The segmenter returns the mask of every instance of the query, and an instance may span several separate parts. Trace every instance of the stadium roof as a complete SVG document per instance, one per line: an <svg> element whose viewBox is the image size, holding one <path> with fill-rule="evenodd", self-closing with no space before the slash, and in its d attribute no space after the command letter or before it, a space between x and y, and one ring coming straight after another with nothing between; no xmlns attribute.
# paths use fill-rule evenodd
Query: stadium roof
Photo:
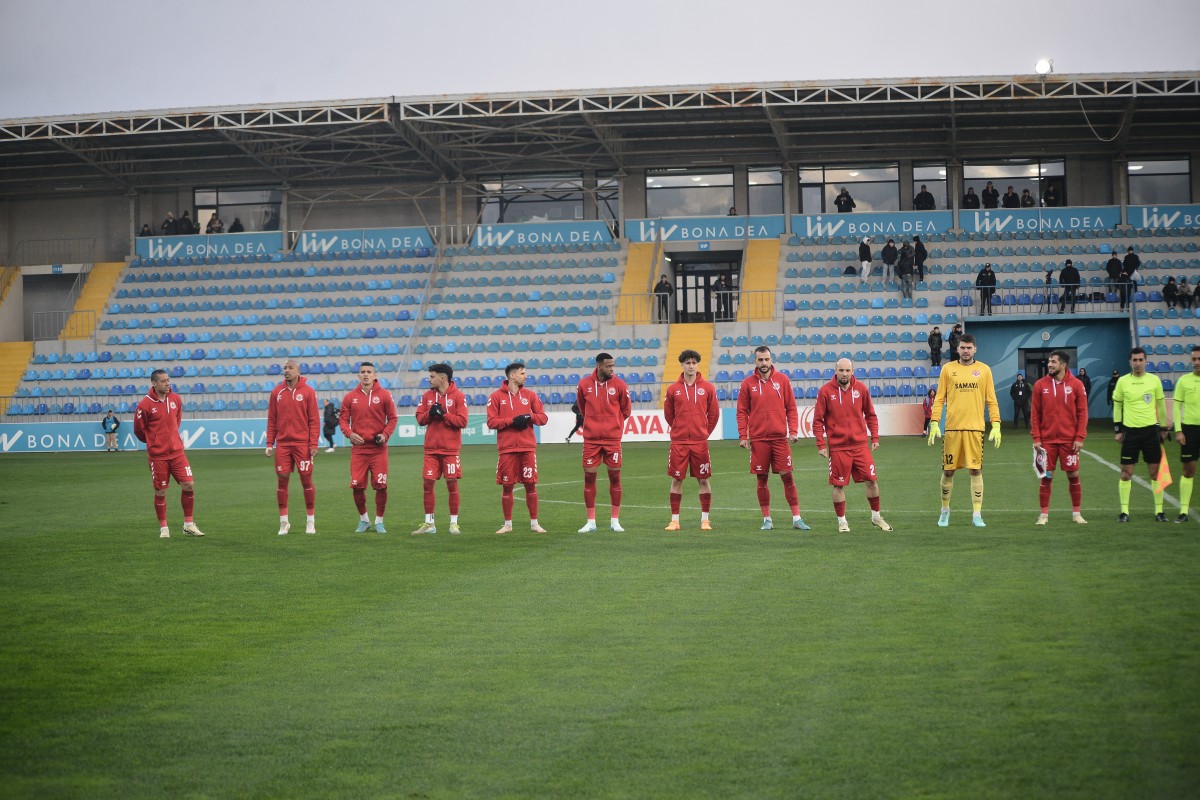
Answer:
<svg viewBox="0 0 1200 800"><path fill-rule="evenodd" d="M134 112L0 121L0 198L15 199L68 192L105 193L214 185L283 184L312 198L354 187L415 186L516 174L731 165L830 164L926 159L1183 154L1200 149L1200 73L1121 74L935 78L664 87L536 93L417 97Z"/></svg>

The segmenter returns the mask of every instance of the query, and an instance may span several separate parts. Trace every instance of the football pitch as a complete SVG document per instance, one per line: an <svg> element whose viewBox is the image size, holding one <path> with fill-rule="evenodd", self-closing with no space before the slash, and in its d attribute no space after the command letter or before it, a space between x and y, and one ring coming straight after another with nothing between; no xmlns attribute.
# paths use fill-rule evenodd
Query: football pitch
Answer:
<svg viewBox="0 0 1200 800"><path fill-rule="evenodd" d="M985 529L971 528L968 475L957 477L950 528L937 528L939 451L918 438L887 438L876 454L888 534L873 528L861 486L847 489L851 534L837 534L824 463L809 440L793 447L803 514L812 532L792 531L779 479L770 480L776 530L761 532L754 480L736 443L714 443L713 532L700 533L694 480L685 484L682 532L667 533L666 444L625 445L623 533L607 531L607 479L599 477L599 532L584 535L579 445L543 445L539 454L542 535L531 534L519 491L512 535L494 536L501 519L493 447L465 447L461 536L448 536L444 484L438 483L437 536L408 535L422 521L419 448L392 448L387 534L352 534L357 518L347 485L349 450L317 455L317 536L305 536L299 481L292 479L292 535L279 537L272 461L258 451L192 452L201 540L182 536L177 486L167 496L173 538L159 540L144 454L136 453L0 457L0 796L59 798L458 798L462 797L791 798L1185 798L1200 794L1200 526L1154 523L1151 492L1135 487L1129 524L1117 525L1117 444L1098 426L1082 465L1086 526L1072 525L1066 481L1058 475L1048 527L1034 527L1038 499L1027 434L1006 429L1003 448L985 452Z"/></svg>

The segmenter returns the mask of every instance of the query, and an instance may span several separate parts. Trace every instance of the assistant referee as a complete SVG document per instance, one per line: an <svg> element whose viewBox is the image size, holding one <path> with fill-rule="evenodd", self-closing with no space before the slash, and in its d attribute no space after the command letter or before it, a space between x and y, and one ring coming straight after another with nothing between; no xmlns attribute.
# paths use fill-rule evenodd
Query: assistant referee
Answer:
<svg viewBox="0 0 1200 800"><path fill-rule="evenodd" d="M1194 346L1191 351L1192 372L1178 378L1173 397L1173 410L1175 437L1181 448L1182 476L1180 480L1180 513L1174 522L1185 523L1189 520L1188 513L1200 451L1200 346Z"/></svg>
<svg viewBox="0 0 1200 800"><path fill-rule="evenodd" d="M1130 352L1129 362L1132 372L1119 378L1113 393L1113 412L1115 439L1121 444L1119 494L1121 511L1117 519L1119 523L1129 522L1129 504L1133 475L1139 454L1146 463L1151 482L1157 479L1162 452L1162 444L1168 433L1165 399L1161 381L1156 375L1146 372L1146 351L1140 347L1133 347ZM1156 522L1169 522L1163 511L1163 493L1154 493Z"/></svg>

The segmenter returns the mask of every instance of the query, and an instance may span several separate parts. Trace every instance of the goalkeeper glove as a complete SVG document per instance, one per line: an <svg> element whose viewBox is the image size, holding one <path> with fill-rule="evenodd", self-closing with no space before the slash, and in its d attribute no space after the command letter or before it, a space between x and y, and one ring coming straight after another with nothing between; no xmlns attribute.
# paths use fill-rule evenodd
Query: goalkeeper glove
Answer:
<svg viewBox="0 0 1200 800"><path fill-rule="evenodd" d="M940 423L931 421L928 438L928 445L932 446L937 438L941 436L942 432L940 427Z"/></svg>
<svg viewBox="0 0 1200 800"><path fill-rule="evenodd" d="M442 405L438 403L433 403L429 409L429 417L440 418L445 417L445 410Z"/></svg>
<svg viewBox="0 0 1200 800"><path fill-rule="evenodd" d="M998 422L993 422L990 433L988 435L988 440L993 442L995 447L1000 448L1002 437L1000 423Z"/></svg>
<svg viewBox="0 0 1200 800"><path fill-rule="evenodd" d="M530 426L532 419L531 415L519 415L521 416L514 417L512 421L513 426L519 431L523 431Z"/></svg>
<svg viewBox="0 0 1200 800"><path fill-rule="evenodd" d="M381 445L385 443L387 438L381 433L380 434L376 434L373 438L374 443L377 445Z"/></svg>

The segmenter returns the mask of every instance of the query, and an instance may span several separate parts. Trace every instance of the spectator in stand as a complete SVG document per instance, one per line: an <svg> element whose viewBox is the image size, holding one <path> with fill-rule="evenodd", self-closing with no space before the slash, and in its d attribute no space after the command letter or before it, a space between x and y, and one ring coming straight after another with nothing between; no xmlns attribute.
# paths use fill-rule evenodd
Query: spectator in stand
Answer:
<svg viewBox="0 0 1200 800"><path fill-rule="evenodd" d="M936 394L936 388L930 388L922 404L924 419L923 435L927 437L932 414L932 408Z"/></svg>
<svg viewBox="0 0 1200 800"><path fill-rule="evenodd" d="M727 212L727 216L738 216L736 208L731 206Z"/></svg>
<svg viewBox="0 0 1200 800"><path fill-rule="evenodd" d="M732 319L732 294L722 274L712 285L710 290L713 297L712 306L717 321L728 321Z"/></svg>
<svg viewBox="0 0 1200 800"><path fill-rule="evenodd" d="M154 234L148 223L144 223L141 229L137 235L141 237L153 236Z"/></svg>
<svg viewBox="0 0 1200 800"><path fill-rule="evenodd" d="M867 237L860 242L858 249L858 255L861 267L860 280L865 283L870 281L872 269L873 254L870 245L870 239Z"/></svg>
<svg viewBox="0 0 1200 800"><path fill-rule="evenodd" d="M919 236L914 236L914 242L913 246L915 267L918 281L924 281L925 270L924 266L928 255L928 251Z"/></svg>
<svg viewBox="0 0 1200 800"><path fill-rule="evenodd" d="M189 215L189 212L185 210L181 215L177 221L177 235L193 235L197 232L197 228Z"/></svg>
<svg viewBox="0 0 1200 800"><path fill-rule="evenodd" d="M1170 309L1176 308L1179 302L1179 286L1175 281L1174 276L1169 276L1166 283L1162 289L1162 294L1165 305Z"/></svg>
<svg viewBox="0 0 1200 800"><path fill-rule="evenodd" d="M963 198L962 207L965 210L980 208L980 198L975 192L973 187L968 187L967 191Z"/></svg>
<svg viewBox="0 0 1200 800"><path fill-rule="evenodd" d="M898 258L896 273L900 286L902 298L912 299L913 286L914 252L906 240L902 245Z"/></svg>
<svg viewBox="0 0 1200 800"><path fill-rule="evenodd" d="M1180 276L1179 287L1179 302L1181 307L1186 310L1192 307L1194 299L1194 286L1188 283L1188 279L1186 275Z"/></svg>
<svg viewBox="0 0 1200 800"><path fill-rule="evenodd" d="M935 326L927 338L927 342L930 352L931 366L937 367L941 364L943 341L939 326Z"/></svg>
<svg viewBox="0 0 1200 800"><path fill-rule="evenodd" d="M1123 265L1117 250L1113 247L1110 259L1106 264L1106 271L1108 278L1108 291L1113 292L1117 292Z"/></svg>
<svg viewBox="0 0 1200 800"><path fill-rule="evenodd" d="M660 280L654 287L653 292L656 297L656 301L658 316L658 322L663 324L671 322L669 313L670 305L670 299L674 292L674 289L665 275L660 276Z"/></svg>
<svg viewBox="0 0 1200 800"><path fill-rule="evenodd" d="M1021 205L1021 198L1015 191L1014 187L1010 185L1007 190L1002 199L1002 204L1004 208L1019 208Z"/></svg>
<svg viewBox="0 0 1200 800"><path fill-rule="evenodd" d="M1056 207L1060 205L1060 199L1056 188L1054 184L1049 184L1043 194L1043 205L1046 207Z"/></svg>
<svg viewBox="0 0 1200 800"><path fill-rule="evenodd" d="M990 262L985 264L977 277L975 283L980 295L980 315L992 315L992 299L996 291L997 279Z"/></svg>
<svg viewBox="0 0 1200 800"><path fill-rule="evenodd" d="M857 205L846 188L842 188L841 192L835 199L834 203L838 213L851 213Z"/></svg>
<svg viewBox="0 0 1200 800"><path fill-rule="evenodd" d="M1029 189L1024 189L1020 198L1020 206L1023 208L1027 208L1036 207L1036 202Z"/></svg>
<svg viewBox="0 0 1200 800"><path fill-rule="evenodd" d="M926 185L922 183L920 192L914 197L913 206L914 210L923 211L934 210L936 206L935 198L928 190Z"/></svg>
<svg viewBox="0 0 1200 800"><path fill-rule="evenodd" d="M178 231L178 222L172 213L168 212L164 220L160 225L160 229L164 235L169 236L177 235Z"/></svg>
<svg viewBox="0 0 1200 800"><path fill-rule="evenodd" d="M239 217L235 217L233 221L228 230L229 233L239 233L244 232L244 227Z"/></svg>
<svg viewBox="0 0 1200 800"><path fill-rule="evenodd" d="M1091 388L1091 379L1087 374L1086 369L1081 368L1076 376L1083 385L1086 394L1090 396Z"/></svg>
<svg viewBox="0 0 1200 800"><path fill-rule="evenodd" d="M948 337L948 344L950 353L952 358L956 357L957 349L959 341L963 333L962 324L957 322L953 327Z"/></svg>
<svg viewBox="0 0 1200 800"><path fill-rule="evenodd" d="M1075 313L1077 294L1081 280L1078 270L1071 259L1067 259L1059 276L1059 284L1061 291L1061 295L1059 303L1059 313L1063 314L1068 300L1071 306L1071 314Z"/></svg>
<svg viewBox="0 0 1200 800"><path fill-rule="evenodd" d="M1141 263L1140 257L1136 254L1131 244L1127 249L1123 262L1124 271L1133 276L1139 268ZM1134 278L1135 282L1139 279Z"/></svg>
<svg viewBox="0 0 1200 800"><path fill-rule="evenodd" d="M206 234L219 234L224 232L224 225L215 212L211 216L206 226Z"/></svg>
<svg viewBox="0 0 1200 800"><path fill-rule="evenodd" d="M998 208L999 200L1000 196L998 190L994 187L992 182L988 181L981 195L982 202L985 209L994 209Z"/></svg>
<svg viewBox="0 0 1200 800"><path fill-rule="evenodd" d="M886 245L881 249L881 256L884 265L883 270L883 278L885 283L898 276L895 267L898 256L898 250L895 245L893 239L889 238Z"/></svg>

